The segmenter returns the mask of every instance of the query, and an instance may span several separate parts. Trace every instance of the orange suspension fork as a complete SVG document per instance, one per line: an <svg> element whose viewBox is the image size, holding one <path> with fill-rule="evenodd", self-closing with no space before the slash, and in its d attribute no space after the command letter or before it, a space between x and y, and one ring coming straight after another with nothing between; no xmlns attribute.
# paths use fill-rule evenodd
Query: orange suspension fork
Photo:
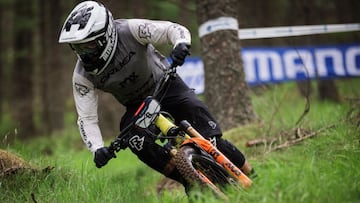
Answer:
<svg viewBox="0 0 360 203"><path fill-rule="evenodd" d="M237 179L239 180L244 188L246 188L250 187L252 183L251 179L250 179L237 167L221 152L215 147L211 144L211 142L203 138L203 136L199 133L189 124L184 126L185 128L186 126L186 131L191 137L190 139L186 139L182 144L183 145L190 143L195 143L207 152L219 163L231 174Z"/></svg>

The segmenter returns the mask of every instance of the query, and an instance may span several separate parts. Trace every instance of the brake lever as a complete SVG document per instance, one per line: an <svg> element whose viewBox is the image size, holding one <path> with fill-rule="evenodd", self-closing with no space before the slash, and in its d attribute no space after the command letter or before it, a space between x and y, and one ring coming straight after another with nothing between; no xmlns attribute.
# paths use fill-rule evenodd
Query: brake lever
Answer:
<svg viewBox="0 0 360 203"><path fill-rule="evenodd" d="M120 139L116 138L115 140L111 142L109 148L108 148L110 152L119 152L122 148L122 143L121 145L122 139Z"/></svg>
<svg viewBox="0 0 360 203"><path fill-rule="evenodd" d="M133 120L127 127L126 126L115 139L115 140L111 142L109 146L109 150L113 152L118 152L123 149L126 149L127 147L127 142L126 144L127 139L126 139L129 134L130 131L133 127L135 123Z"/></svg>
<svg viewBox="0 0 360 203"><path fill-rule="evenodd" d="M128 140L126 135L122 136L119 136L115 138L116 139L112 141L109 146L109 150L113 152L120 152L118 151L123 150L127 148L128 147L127 140Z"/></svg>

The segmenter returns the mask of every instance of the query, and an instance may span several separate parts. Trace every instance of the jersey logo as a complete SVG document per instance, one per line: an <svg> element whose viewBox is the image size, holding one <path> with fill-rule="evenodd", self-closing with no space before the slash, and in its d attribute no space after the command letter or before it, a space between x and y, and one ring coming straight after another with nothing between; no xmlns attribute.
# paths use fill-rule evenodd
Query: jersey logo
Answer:
<svg viewBox="0 0 360 203"><path fill-rule="evenodd" d="M121 62L119 62L117 66L114 68L110 70L102 77L100 81L101 83L105 83L111 76L121 70L125 65L129 63L131 59L136 53L137 52L131 51L130 51L127 56L124 57Z"/></svg>
<svg viewBox="0 0 360 203"><path fill-rule="evenodd" d="M146 23L139 26L139 37L142 38L151 38L151 34L149 25L151 25L150 23Z"/></svg>
<svg viewBox="0 0 360 203"><path fill-rule="evenodd" d="M90 92L90 90L87 86L76 83L75 84L75 88L76 92L80 94L81 97L85 96L86 94Z"/></svg>
<svg viewBox="0 0 360 203"><path fill-rule="evenodd" d="M132 72L129 76L124 79L123 81L119 82L119 86L123 88L124 88L129 84L137 82L138 80L139 75L138 75L134 72Z"/></svg>
<svg viewBox="0 0 360 203"><path fill-rule="evenodd" d="M180 35L181 40L182 39L185 39L186 38L185 35L185 31L179 26L175 24L176 25L173 25L174 30L176 28Z"/></svg>
<svg viewBox="0 0 360 203"><path fill-rule="evenodd" d="M84 124L83 120L80 120L79 124L80 126L80 133L82 136L84 143L86 143L87 147L90 148L92 147L92 143L88 140L87 135L84 128Z"/></svg>
<svg viewBox="0 0 360 203"><path fill-rule="evenodd" d="M79 30L83 29L86 25L88 22L91 15L91 12L89 11L93 10L94 7L93 6L91 7L82 8L78 10L73 12L70 17L68 21L67 20L66 25L65 27L66 31L70 31L72 25L78 24L80 25L78 29Z"/></svg>
<svg viewBox="0 0 360 203"><path fill-rule="evenodd" d="M138 150L136 151L141 151L143 149L144 137L140 138L138 135L133 136L129 141L129 145L131 146L131 148Z"/></svg>

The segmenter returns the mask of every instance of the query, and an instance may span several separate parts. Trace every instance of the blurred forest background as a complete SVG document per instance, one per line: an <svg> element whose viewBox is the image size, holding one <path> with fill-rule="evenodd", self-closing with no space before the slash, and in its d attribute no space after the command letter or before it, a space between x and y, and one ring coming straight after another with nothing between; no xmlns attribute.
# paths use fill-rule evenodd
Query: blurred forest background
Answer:
<svg viewBox="0 0 360 203"><path fill-rule="evenodd" d="M72 97L71 77L76 58L68 46L58 44L58 38L63 22L75 5L82 1L68 0L0 0L0 18L1 22L0 43L0 116L0 137L15 137L26 138L34 136L47 135L65 128L70 125L76 125L76 113ZM360 0L274 0L270 1L258 0L238 0L232 1L238 12L238 19L240 28L279 26L354 23L360 23ZM197 2L193 0L134 0L130 1L118 0L102 0L101 2L110 9L113 14L114 18L143 18L168 20L182 24L189 28L193 36L192 56L200 56L200 41L198 37ZM359 32L351 32L322 35L240 41L242 46L285 46L333 44L359 42L360 37ZM100 121L105 135L114 134L123 111L120 105L114 103L114 99L108 95L104 95L100 101ZM334 83L328 83L326 87L331 87L334 93L336 88ZM160 47L164 54L168 54L170 50L166 47Z"/></svg>

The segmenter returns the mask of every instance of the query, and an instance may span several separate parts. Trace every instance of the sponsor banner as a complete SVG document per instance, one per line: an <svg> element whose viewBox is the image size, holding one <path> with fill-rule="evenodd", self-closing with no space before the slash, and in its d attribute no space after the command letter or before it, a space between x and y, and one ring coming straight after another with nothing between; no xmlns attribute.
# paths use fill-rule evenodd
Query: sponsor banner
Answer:
<svg viewBox="0 0 360 203"><path fill-rule="evenodd" d="M319 78L360 77L360 44L352 44L350 45L322 46L306 47L281 47L271 48L267 47L261 48L242 48L242 56L246 78L249 85L255 85L269 83L275 83L295 80L299 80ZM178 73L190 87L195 89L196 93L202 93L204 90L204 73L203 64L200 58L190 57L182 67L178 68Z"/></svg>

